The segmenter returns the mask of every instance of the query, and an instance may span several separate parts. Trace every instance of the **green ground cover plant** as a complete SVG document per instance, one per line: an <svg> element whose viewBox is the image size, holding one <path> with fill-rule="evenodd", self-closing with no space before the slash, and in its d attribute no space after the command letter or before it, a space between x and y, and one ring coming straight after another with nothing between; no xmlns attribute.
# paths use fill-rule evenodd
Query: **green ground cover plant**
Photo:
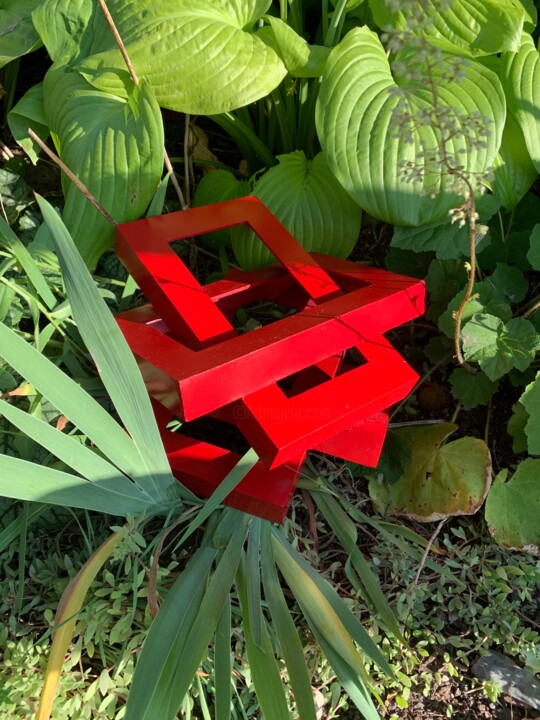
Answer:
<svg viewBox="0 0 540 720"><path fill-rule="evenodd" d="M421 637L444 638L434 618L441 593L416 579L391 608L376 576L376 548L370 562L359 549L358 525L369 525L385 546L399 549L400 571L407 575L419 564L448 516L483 513L487 530L503 550L483 568L489 601L483 608L459 602L460 569L476 564L470 556L432 566L436 576L456 589L453 612L473 629L471 643L453 637L462 659L488 641L532 658L539 641L518 624L512 598L527 602L535 577L528 560L509 561L508 548L536 555L540 544L540 375L538 371L540 241L537 10L532 0L346 0L326 1L214 0L162 2L103 0L9 0L0 11L5 119L13 136L3 151L7 161L16 140L33 164L43 167L42 142L48 139L63 164L88 188L85 196L66 174L53 204L32 194L22 157L12 157L0 171L0 412L1 416L0 495L24 503L0 536L4 550L18 541L20 562L14 616L22 614L25 546L33 525L50 512L50 505L72 508L77 524L92 513L106 513L109 536L85 530L86 564L66 591L58 612L38 718L48 717L59 673L74 630L84 635L78 646L95 644L83 608L87 589L114 555L127 574L108 584L142 587L145 567L150 568L149 611L139 609L139 591L132 590L132 613L116 631L124 644L122 666L129 692L115 690L108 674L92 681L103 699L96 711L131 718L170 718L199 704L202 717L248 717L246 706L259 708L267 719L316 717L307 650L320 653L365 719L377 718L384 690L397 682L402 703L407 703L405 675L414 673L414 661L402 644L415 636L409 620L430 626ZM206 204L251 193L257 195L308 249L364 260L367 236L389 238L376 259L397 271L425 278L430 300L425 321L396 336L423 374L415 395L398 407L378 469L350 467L346 471L366 484L377 515L365 515L313 463L307 466L302 490L348 556L343 572L374 618L368 633L355 613L298 549L299 534L222 507L220 502L257 459L251 450L210 500L201 502L172 477L138 368L111 314L137 301L136 286L117 269L111 251L115 223L161 213L166 205ZM166 184L175 179L165 145L163 110L183 113L187 139L195 116L204 116L205 127L228 133L238 167L216 161L192 182L189 144L183 154L184 193L171 201ZM223 273L231 262L253 269L273 260L252 232L242 227L200 240L216 261L210 272ZM161 546L175 530L174 571L158 614L156 584ZM231 694L231 636L248 659L243 700ZM18 72L38 48L49 65L37 84L19 91ZM439 525L421 535L389 517ZM43 670L43 655L34 637L24 647ZM429 390L444 397L436 408L419 403ZM21 634L16 624L3 630L5 644ZM396 678L396 646L408 659ZM85 672L65 690L78 696ZM197 673L201 664L212 665L212 680ZM208 682L212 687L213 711L205 707ZM100 649L103 673L112 663ZM512 628L508 647L501 627ZM424 614L423 592L431 594Z"/></svg>

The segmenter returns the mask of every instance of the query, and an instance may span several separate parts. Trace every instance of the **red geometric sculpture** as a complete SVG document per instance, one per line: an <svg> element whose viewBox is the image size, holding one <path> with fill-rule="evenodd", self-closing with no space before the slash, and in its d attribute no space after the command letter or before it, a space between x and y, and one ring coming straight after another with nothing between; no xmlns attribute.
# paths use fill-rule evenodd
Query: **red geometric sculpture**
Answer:
<svg viewBox="0 0 540 720"><path fill-rule="evenodd" d="M383 336L384 332L424 312L424 286L420 281L315 253L308 254L257 198L249 197L133 222L117 226L116 252L151 304L121 314L116 318L137 359L151 397L156 401L156 416L173 472L185 485L200 495L209 496L241 456L216 444L213 439L192 437L190 422L206 416L236 427L261 458L225 502L230 505L277 522L283 519L308 449L317 450L371 466L376 466L388 423L385 409L407 395L418 377ZM202 287L169 245L174 241L240 224L247 223L277 258L278 264L255 271L231 271L224 279ZM239 334L230 322L238 309L258 300L268 300L296 310L294 314L250 332ZM165 428L173 415L186 423L179 434Z"/></svg>

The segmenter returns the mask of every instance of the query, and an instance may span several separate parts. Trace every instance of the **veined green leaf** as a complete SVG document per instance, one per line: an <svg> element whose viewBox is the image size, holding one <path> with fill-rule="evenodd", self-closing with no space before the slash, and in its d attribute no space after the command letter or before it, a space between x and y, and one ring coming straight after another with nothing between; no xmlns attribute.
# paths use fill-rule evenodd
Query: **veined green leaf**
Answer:
<svg viewBox="0 0 540 720"><path fill-rule="evenodd" d="M141 515L146 511L154 509L153 505L133 483L125 482L115 486L116 477L111 478L112 482L99 481L91 482L80 477L10 456L0 454L0 495L15 499L81 508L111 514L123 516L127 513L134 515Z"/></svg>
<svg viewBox="0 0 540 720"><path fill-rule="evenodd" d="M316 715L310 678L302 646L295 623L292 618L280 584L275 565L275 561L272 549L272 536L270 523L266 522L262 524L261 552L261 563L262 577L265 595L278 641L284 658L291 687L295 700L299 720L316 720Z"/></svg>
<svg viewBox="0 0 540 720"><path fill-rule="evenodd" d="M197 186L192 206L197 207L232 199L243 197L250 193L250 181L237 179L231 172L223 169L219 169L208 173L201 179ZM224 229L205 234L200 237L206 245L215 249L231 244L231 229Z"/></svg>
<svg viewBox="0 0 540 720"><path fill-rule="evenodd" d="M254 185L253 194L263 202L307 251L316 251L344 258L350 253L358 239L362 215L360 209L339 184L329 168L321 152L312 160L307 160L303 152L296 151L287 155L278 156L279 164L266 172ZM233 249L240 264L245 268L252 269L272 262L273 256L252 230L246 224L232 229Z"/></svg>
<svg viewBox="0 0 540 720"><path fill-rule="evenodd" d="M527 148L537 172L540 172L540 118L537 110L540 103L540 55L531 36L524 34L519 52L505 53L502 57L502 66L501 75L507 98L509 111L515 116L523 133ZM511 148L513 153L515 148Z"/></svg>
<svg viewBox="0 0 540 720"><path fill-rule="evenodd" d="M261 525L261 519L257 517L252 519L248 540L247 557L243 573L243 578L245 582L247 594L247 607L249 611L249 623L252 640L257 645L259 649L263 650L263 640L264 620L262 612L261 599L260 543Z"/></svg>
<svg viewBox="0 0 540 720"><path fill-rule="evenodd" d="M193 114L211 114L225 112L248 104L266 95L276 87L286 74L286 69L276 52L250 31L269 8L272 0L163 0L158 3L146 0L134 4L128 0L110 0L108 5L134 67L139 75L146 77L161 106ZM126 91L120 75L114 70L124 70L125 66L120 52L116 49L87 57L78 68L92 84L105 91L124 96Z"/></svg>
<svg viewBox="0 0 540 720"><path fill-rule="evenodd" d="M501 146L493 164L493 180L485 182L507 210L513 210L528 191L538 176L538 172L532 161L520 126L512 114L508 113L503 133Z"/></svg>
<svg viewBox="0 0 540 720"><path fill-rule="evenodd" d="M492 381L483 373L473 374L464 368L455 368L449 378L452 389L452 395L461 402L464 409L468 410L478 406L487 404L498 388L498 381Z"/></svg>
<svg viewBox="0 0 540 720"><path fill-rule="evenodd" d="M41 0L4 0L0 8L0 67L21 56L31 52L38 43L39 37L32 23L31 14L33 9L39 4Z"/></svg>
<svg viewBox="0 0 540 720"><path fill-rule="evenodd" d="M531 454L540 455L540 373L538 373L534 381L528 385L520 399L520 403L522 404L529 416L525 426L525 431L527 438L528 449Z"/></svg>
<svg viewBox="0 0 540 720"><path fill-rule="evenodd" d="M37 195L39 205L53 239L62 270L67 294L80 333L93 356L94 361L119 415L132 439L139 457L138 461L139 469L133 478L153 498L164 503L175 496L180 497L180 486L171 473L145 385L133 355L122 334L93 281L66 228L50 204Z"/></svg>
<svg viewBox="0 0 540 720"><path fill-rule="evenodd" d="M126 100L96 90L74 70L66 66L52 66L44 79L44 102L45 114L54 142L62 160L88 188L94 197L117 222L132 221L143 215L159 184L163 166L163 127L159 107L147 83L141 80L136 88L130 79L126 80ZM65 200L63 219L86 263L90 268L94 267L100 256L113 242L114 229L67 178L62 178Z"/></svg>
<svg viewBox="0 0 540 720"><path fill-rule="evenodd" d="M518 49L522 30L528 16L520 0L452 0L450 7L441 10L435 0L430 0L425 6L424 12L431 21L424 32L431 37L443 39L461 48L480 54L493 54L506 50L514 51ZM382 28L390 27L401 30L410 30L412 16L416 9L408 9L392 12L383 0L369 0L375 22Z"/></svg>
<svg viewBox="0 0 540 720"><path fill-rule="evenodd" d="M432 153L440 144L439 130L425 125L411 131L412 144L396 132L394 112L400 100L385 51L377 35L367 28L355 28L331 52L325 71L317 103L316 122L318 135L330 168L343 186L359 205L376 217L396 225L423 225L441 220L460 200L455 192L450 191L451 179L443 173L428 172L420 183L407 183L399 174L399 162L417 163L423 152ZM471 61L464 70L464 78L451 80L445 72L445 63L451 59L443 54L442 62L435 72L434 80L439 92L439 105L453 111L458 126L465 117L476 113L483 117L490 130L485 149L454 136L446 145L446 153L457 158L468 173L483 173L491 166L499 148L506 114L504 94L498 76L479 63ZM433 95L428 87L409 89L404 85L400 89L413 118L419 113L429 112L433 106Z"/></svg>
<svg viewBox="0 0 540 720"><path fill-rule="evenodd" d="M327 47L309 44L306 40L296 33L292 27L278 18L269 15L265 17L269 24L258 31L256 35L265 41L268 45L274 49L283 62L289 74L293 77L318 77L322 75L330 51Z"/></svg>
<svg viewBox="0 0 540 720"><path fill-rule="evenodd" d="M32 139L27 135L30 127L44 142L50 134L44 111L43 96L43 83L38 83L28 90L8 114L8 124L14 138L27 154L33 163L37 163L39 150Z"/></svg>
<svg viewBox="0 0 540 720"><path fill-rule="evenodd" d="M264 717L274 720L290 720L284 688L264 618L260 617L259 638L255 638L251 621L258 609L252 608L247 585L248 581L246 577L246 565L244 560L240 565L237 575L236 583L242 610L246 651L253 683L261 711Z"/></svg>
<svg viewBox="0 0 540 720"><path fill-rule="evenodd" d="M508 471L504 470L497 476L486 501L485 516L491 533L497 542L504 546L519 549L527 549L537 555L540 544L540 525L538 521L540 514L540 484L539 480L540 460L529 458L519 464L514 475L507 481Z"/></svg>

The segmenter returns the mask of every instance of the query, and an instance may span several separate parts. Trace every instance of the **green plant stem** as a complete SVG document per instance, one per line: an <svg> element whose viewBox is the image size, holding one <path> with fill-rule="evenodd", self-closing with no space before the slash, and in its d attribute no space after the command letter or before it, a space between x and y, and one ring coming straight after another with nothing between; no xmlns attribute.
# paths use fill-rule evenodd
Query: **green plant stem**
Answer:
<svg viewBox="0 0 540 720"><path fill-rule="evenodd" d="M539 297L529 309L525 311L522 315L523 318L527 319L533 315L539 308L540 310L540 299Z"/></svg>
<svg viewBox="0 0 540 720"><path fill-rule="evenodd" d="M334 11L328 32L325 38L324 45L327 47L332 47L337 43L346 14L345 8L348 0L340 0L336 6Z"/></svg>

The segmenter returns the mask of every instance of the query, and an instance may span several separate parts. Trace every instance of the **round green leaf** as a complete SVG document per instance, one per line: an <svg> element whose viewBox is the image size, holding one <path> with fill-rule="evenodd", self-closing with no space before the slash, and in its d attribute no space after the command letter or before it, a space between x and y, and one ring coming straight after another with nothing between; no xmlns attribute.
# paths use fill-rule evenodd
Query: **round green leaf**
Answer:
<svg viewBox="0 0 540 720"><path fill-rule="evenodd" d="M429 0L425 5L425 15L431 20L423 31L429 36L446 40L456 46L470 50L478 54L493 54L506 50L517 50L525 20L530 18L520 0L452 0L448 7L441 9L440 4L437 0ZM390 11L385 0L369 0L375 21L381 29L389 27L400 30L407 30L414 26L413 17L418 8L403 9L397 12Z"/></svg>
<svg viewBox="0 0 540 720"><path fill-rule="evenodd" d="M275 89L286 74L286 68L276 52L250 31L256 21L261 18L271 4L270 0L146 0L134 3L130 0L110 0L108 5L136 72L147 79L161 107L193 114L215 114L229 111L257 100ZM101 52L82 61L78 68L92 84L105 91L125 96L126 90L116 70L125 69L125 63L119 51L115 49Z"/></svg>
<svg viewBox="0 0 540 720"><path fill-rule="evenodd" d="M117 222L131 221L141 216L150 202L161 178L163 163L163 127L159 108L146 82L141 81L137 87L132 86L127 100L106 94L92 87L77 72L65 67L53 66L46 75L44 83L44 109L53 139L62 159ZM98 212L72 183L64 176L63 181L65 200L63 219L87 265L93 267L105 249L113 243L114 229Z"/></svg>
<svg viewBox="0 0 540 720"><path fill-rule="evenodd" d="M297 151L291 154L278 156L279 164L266 172L254 186L253 193L270 209L301 245L309 251L316 251L339 257L346 257L352 250L359 236L361 220L361 211L342 188L328 167L324 156L320 153L312 160L307 160L303 152ZM240 264L245 268L252 269L267 264L273 260L273 256L256 235L246 226L240 226L233 231L233 249Z"/></svg>
<svg viewBox="0 0 540 720"><path fill-rule="evenodd" d="M534 381L528 385L520 399L520 403L523 405L529 416L525 426L525 431L527 438L528 449L531 454L540 455L540 373L538 373Z"/></svg>
<svg viewBox="0 0 540 720"><path fill-rule="evenodd" d="M452 387L452 395L461 402L464 409L468 410L478 406L487 404L490 399L497 389L499 383L491 380L483 373L474 374L463 368L455 368L450 376L450 383Z"/></svg>
<svg viewBox="0 0 540 720"><path fill-rule="evenodd" d="M385 509L386 514L401 515L423 522L433 521L448 516L474 514L482 504L490 487L492 466L489 449L483 440L470 437L465 437L443 445L448 435L456 430L457 426L451 423L429 426L413 426L399 429L394 432L408 449L408 454L404 455L399 478L394 482L371 480L369 487L371 498Z"/></svg>
<svg viewBox="0 0 540 720"><path fill-rule="evenodd" d="M486 502L485 516L490 532L498 543L506 547L517 549L525 549L538 555L540 547L540 460L529 458L520 463L513 477L507 481L508 471L504 470L496 477Z"/></svg>
<svg viewBox="0 0 540 720"><path fill-rule="evenodd" d="M534 227L530 236L530 246L529 250L527 254L527 258L529 262L534 270L540 270L540 224L536 224Z"/></svg>
<svg viewBox="0 0 540 720"><path fill-rule="evenodd" d="M439 131L424 124L411 132L411 142L406 142L396 125L395 109L400 99L385 51L376 34L365 27L352 29L332 52L327 63L317 104L316 122L319 139L331 169L346 190L371 215L397 225L423 225L441 220L460 201L458 196L449 190L452 180L443 173L437 177L431 172L418 183L407 183L399 175L399 163L406 162L417 164L420 156L439 147ZM447 153L461 163L467 172L483 174L492 163L499 148L505 119L505 100L501 84L495 73L473 60L464 69L464 78L449 80L446 64L445 54L434 79L438 90L439 106L450 107L461 125L461 118L478 113L491 126L485 149L455 136L446 146ZM433 96L429 88L408 88L404 86L400 90L413 118L420 113L432 112Z"/></svg>

